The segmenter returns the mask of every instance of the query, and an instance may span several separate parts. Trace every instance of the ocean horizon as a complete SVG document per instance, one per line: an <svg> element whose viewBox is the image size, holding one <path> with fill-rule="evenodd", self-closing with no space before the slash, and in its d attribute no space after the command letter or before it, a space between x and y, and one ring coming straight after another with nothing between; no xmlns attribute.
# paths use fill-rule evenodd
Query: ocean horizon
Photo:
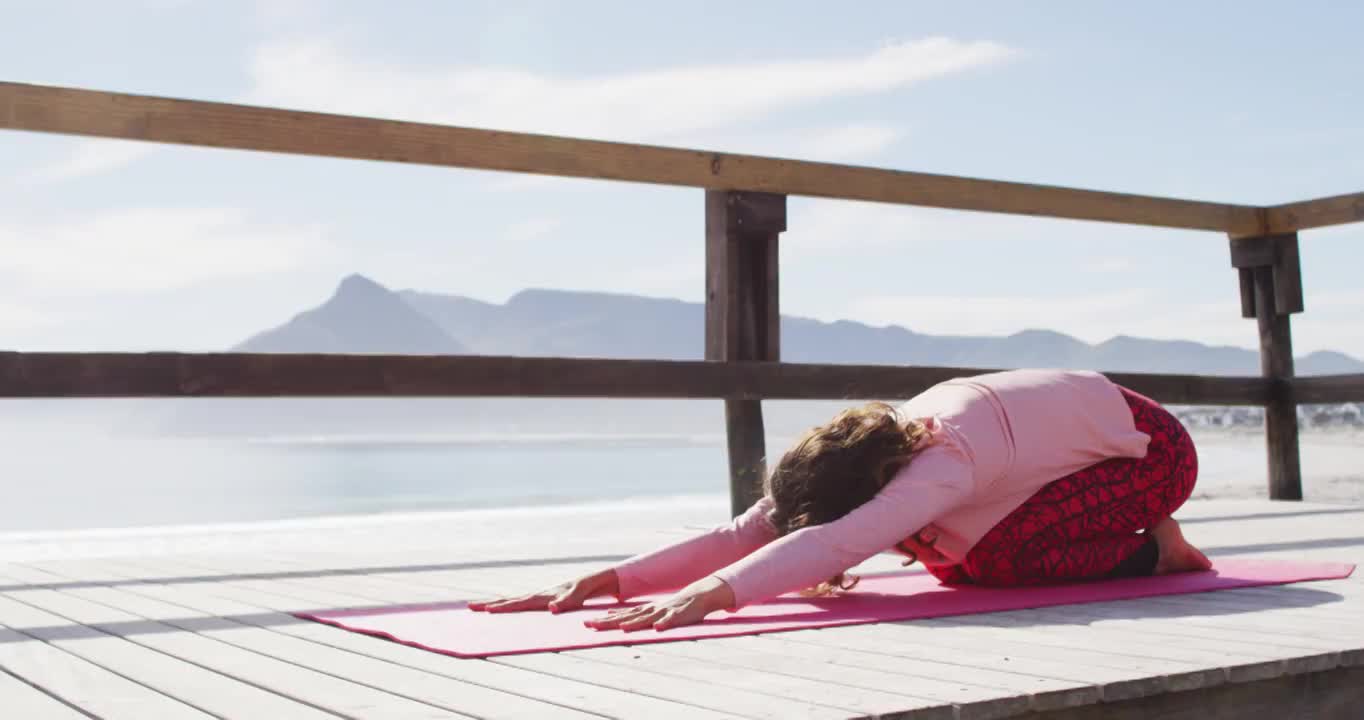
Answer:
<svg viewBox="0 0 1364 720"><path fill-rule="evenodd" d="M326 522L329 518L460 512L565 512L574 508L634 504L640 507L681 501L715 505L717 522L727 513L727 464L723 434L495 432L455 433L296 433L235 437L214 437L60 431L56 425L9 431L0 469L6 500L0 507L0 540L50 532L133 532L141 528L201 527L248 523ZM1260 431L1193 429L1200 456L1200 477L1195 498L1266 498L1265 447ZM1357 431L1302 433L1303 490L1309 501L1347 503L1364 501L1364 446ZM791 438L771 436L768 450L777 455Z"/></svg>

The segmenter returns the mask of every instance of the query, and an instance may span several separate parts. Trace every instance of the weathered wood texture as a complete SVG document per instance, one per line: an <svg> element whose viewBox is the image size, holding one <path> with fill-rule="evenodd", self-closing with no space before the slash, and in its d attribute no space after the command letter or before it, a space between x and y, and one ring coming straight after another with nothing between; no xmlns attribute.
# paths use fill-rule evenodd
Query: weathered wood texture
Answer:
<svg viewBox="0 0 1364 720"><path fill-rule="evenodd" d="M1257 323L1259 332L1262 374L1270 383L1270 395L1265 412L1265 427L1269 472L1269 492L1272 499L1301 500L1303 496L1299 453L1297 407L1292 380L1294 372L1289 314L1278 312L1273 270L1267 266L1254 269Z"/></svg>
<svg viewBox="0 0 1364 720"><path fill-rule="evenodd" d="M239 528L152 529L127 536L83 533L0 539L0 626L0 672L96 718L189 717L340 717L621 718L899 718L925 720L1244 717L1249 707L1284 717L1352 717L1360 702L1364 631L1357 628L1364 591L1360 578L699 641L464 660L296 619L287 613L314 609L449 601L527 591L599 568L616 552L648 549L720 520L714 503L687 508L673 503L640 515L639 506L539 514L509 539L504 518L476 521L470 513L342 519L298 526L268 522L248 533ZM1217 558L1246 553L1245 538L1291 547L1271 554L1315 561L1356 561L1364 545L1358 530L1364 507L1196 499L1179 510L1187 534ZM855 570L860 574L899 569L897 557L880 554ZM569 537L596 559L563 557ZM0 677L0 700L14 700ZM36 698L38 710L63 708Z"/></svg>
<svg viewBox="0 0 1364 720"><path fill-rule="evenodd" d="M1317 672L1277 677L1256 682L1229 684L1207 689L1149 696L1121 702L1090 705L1049 712L1031 713L1018 720L1165 720L1191 718L1203 720L1240 720L1249 716L1293 718L1312 718L1320 720L1357 720L1364 705L1364 667L1346 667Z"/></svg>
<svg viewBox="0 0 1364 720"><path fill-rule="evenodd" d="M1364 192L1361 192L1285 204L1264 208L1265 227L1264 233L1283 233L1306 229L1364 221Z"/></svg>
<svg viewBox="0 0 1364 720"><path fill-rule="evenodd" d="M1269 396L1266 403L1265 426L1269 467L1269 488L1271 499L1302 500L1301 476L1290 320L1291 313L1302 312L1304 307L1297 233L1290 232L1249 237L1232 237L1230 241L1231 264L1238 272L1242 316L1257 318L1262 375L1268 383Z"/></svg>
<svg viewBox="0 0 1364 720"><path fill-rule="evenodd" d="M1364 373L1344 375L1317 376L1311 377L1295 377L1292 382L1296 401L1301 404L1359 402L1364 402Z"/></svg>
<svg viewBox="0 0 1364 720"><path fill-rule="evenodd" d="M1243 318L1256 317L1254 297L1254 271L1258 268L1268 268L1271 272L1275 301L1274 311L1279 314L1302 313L1304 305L1298 238L1296 232L1274 235L1237 238L1232 238L1230 242L1232 266L1238 268Z"/></svg>
<svg viewBox="0 0 1364 720"><path fill-rule="evenodd" d="M0 129L9 129L318 156L360 159L707 188L861 200L944 208L1252 234L1262 231L1261 212L1255 207L880 169L426 124L13 83L0 83Z"/></svg>
<svg viewBox="0 0 1364 720"><path fill-rule="evenodd" d="M470 356L417 356L309 354L31 353L0 352L0 397L441 397L554 397L812 399L908 399L940 381L994 370L990 369L913 366L808 364ZM1269 399L1269 385L1263 378L1129 373L1106 373L1112 380L1160 401L1179 404L1264 405Z"/></svg>
<svg viewBox="0 0 1364 720"><path fill-rule="evenodd" d="M705 193L706 281L705 359L711 362L780 362L780 322L778 282L778 239L786 227L786 197L781 195L710 190ZM725 414L730 476L731 510L737 517L761 496L767 461L761 401L757 399L725 398Z"/></svg>

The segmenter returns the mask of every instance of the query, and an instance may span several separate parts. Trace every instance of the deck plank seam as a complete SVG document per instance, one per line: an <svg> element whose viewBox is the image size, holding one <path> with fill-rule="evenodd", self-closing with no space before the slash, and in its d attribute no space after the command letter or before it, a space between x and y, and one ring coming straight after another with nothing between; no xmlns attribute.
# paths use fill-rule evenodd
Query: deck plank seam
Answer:
<svg viewBox="0 0 1364 720"><path fill-rule="evenodd" d="M43 644L79 661L91 665L131 683L142 687L150 692L192 709L208 717L231 720L188 701L174 696L111 667L66 649L43 637L34 635L22 629L12 627L0 622L0 629L4 629ZM18 599L11 598L6 594L0 594L12 601L35 607ZM75 623L113 637L117 637L81 623ZM60 615L43 608L38 609L54 615Z"/></svg>
<svg viewBox="0 0 1364 720"><path fill-rule="evenodd" d="M41 606L16 598L10 597L6 594L0 594L14 601L23 603L37 609L63 618L78 626L99 632L105 635L120 639L146 649L166 656L177 661L223 677L227 679L280 697L286 700L310 707L321 712L350 720L366 720L365 718L348 714L332 708L321 706L311 701L273 689L259 685L247 679L219 669L205 665L195 660L183 657L154 646L136 640L134 635L128 635L107 631L102 623L85 623L74 620L69 616ZM313 672L334 677L327 673L279 658L275 658L205 635L162 622L147 620L150 622L175 628L177 632L184 632L208 639L212 641L250 652L263 657L297 666ZM141 685L196 709L212 717L224 717L197 706L181 698L177 698L131 678L127 678ZM462 714L461 711L442 707L422 700L411 698L405 698L439 709ZM344 678L338 678L357 685L370 688L397 697L403 696L382 688L375 688L351 681ZM116 674L123 675L111 668L104 668ZM90 602L96 602L80 598L76 598ZM93 664L99 664L86 659Z"/></svg>
<svg viewBox="0 0 1364 720"><path fill-rule="evenodd" d="M504 687L489 685L465 678L457 678L405 664L316 641L310 638L283 632L276 628L267 626L252 626L262 628L292 639L304 640L326 648L348 652L368 658L383 661L403 668L422 671L455 681L479 686L486 689L516 695L531 700L558 705L567 709L590 714L601 715L591 710L569 706L542 698L517 693ZM579 684L614 693L628 692L619 689L578 679L553 676L559 681ZM306 599L257 588L241 588L250 592L274 596L286 600L296 600L307 601ZM649 696L654 701L705 710L710 710L702 706L688 705L672 699ZM213 596L259 608L260 606L233 596L213 592ZM172 583L142 583L118 588L129 591L133 588L154 586L171 587ZM547 675L540 670L507 666L503 666L532 676ZM200 586L201 590L211 591L216 585L233 585L233 583L213 583ZM144 595L152 599L173 604L178 604L157 596ZM271 612L288 613L270 608L260 608Z"/></svg>
<svg viewBox="0 0 1364 720"><path fill-rule="evenodd" d="M70 702L60 695L31 681L27 678L16 673L0 663L0 672L29 687L60 704L83 716L97 720L101 719L73 703Z"/></svg>
<svg viewBox="0 0 1364 720"><path fill-rule="evenodd" d="M360 681L256 650L252 647L202 633L173 619L155 619L117 606L101 600L72 595L80 600L96 604L121 612L139 617L146 621L175 628L179 631L192 634L278 661L283 662L343 681L456 713L478 720L478 716L469 714L467 710L443 706L431 701L398 692L392 689ZM478 686L490 692L496 692L538 703L558 706L571 711L602 717L608 717L597 713L526 695L522 695L498 688L449 677L423 669L394 663L388 660L313 641L302 637L277 632L274 628L249 624L233 618L218 616L224 620L242 628L261 629L301 642L331 651L340 652L399 667L408 672L421 673L453 682ZM196 613L204 613L182 604L151 596L144 596L169 605L174 605ZM259 687L246 680L212 668L205 668L239 682ZM148 647L128 636L109 633L144 647ZM312 704L295 697L274 692L283 697L304 704ZM195 665L200 663L171 655L180 661ZM163 583L140 583L140 585L167 585ZM338 714L333 710L317 708L332 714ZM85 626L103 630L97 626L80 623ZM127 591L124 587L111 589Z"/></svg>

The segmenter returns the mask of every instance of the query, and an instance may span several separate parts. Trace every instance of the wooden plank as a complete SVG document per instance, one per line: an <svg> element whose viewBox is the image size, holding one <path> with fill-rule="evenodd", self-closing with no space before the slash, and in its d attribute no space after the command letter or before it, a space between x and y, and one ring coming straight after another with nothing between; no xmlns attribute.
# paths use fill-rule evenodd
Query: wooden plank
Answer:
<svg viewBox="0 0 1364 720"><path fill-rule="evenodd" d="M179 627L234 646L375 689L480 718L565 718L581 720L597 716L534 699L526 695L509 693L390 663L360 654L251 626L231 618L215 617L175 602L149 598L110 587L68 591L74 596L175 627ZM292 624L302 621L286 616L276 616L275 622Z"/></svg>
<svg viewBox="0 0 1364 720"><path fill-rule="evenodd" d="M1289 676L1256 682L1225 685L1201 691L1164 694L1095 706L1022 716L1017 720L1143 720L1158 719L1241 720L1248 717L1287 718L1312 718L1316 720L1353 720L1359 717L1359 708L1364 705L1364 669L1349 668L1316 673Z"/></svg>
<svg viewBox="0 0 1364 720"><path fill-rule="evenodd" d="M44 86L0 82L0 128L327 157L348 158L693 187L849 199L955 209L1243 233L1261 231L1260 211L1254 207L800 161L305 112Z"/></svg>
<svg viewBox="0 0 1364 720"><path fill-rule="evenodd" d="M297 608L269 593L251 593L240 588L230 591L231 599L221 596L221 586L213 584L177 585L158 584L129 586L128 592L181 605L216 616L230 616L235 621L264 628L276 633L386 661L398 665L493 689L524 695L555 704L609 717L698 718L702 720L722 720L736 716L668 702L649 697L487 662L462 660L310 622L298 623L284 613Z"/></svg>
<svg viewBox="0 0 1364 720"><path fill-rule="evenodd" d="M56 647L187 705L219 717L231 716L296 718L310 720L335 719L336 715L223 675L94 628L83 628L66 625L25 631L32 637L48 641Z"/></svg>
<svg viewBox="0 0 1364 720"><path fill-rule="evenodd" d="M733 646L763 651L764 656L795 657L821 661L827 667L839 672L844 668L895 674L909 679L880 685L908 692L918 683L965 680L972 683L983 683L1004 689L999 696L1008 697L1010 693L1027 696L1030 709L1053 709L1094 703L1101 698L1100 690L1092 681L1054 678L1039 674L1031 666L1020 666L1006 670L999 670L984 663L966 666L936 657L910 657L903 655L890 659L885 654L845 648L821 640L838 634L832 629L804 633L802 637L808 642L792 642L785 633L732 639ZM674 646L660 645L660 651ZM694 652L703 652L703 647Z"/></svg>
<svg viewBox="0 0 1364 720"><path fill-rule="evenodd" d="M1033 630L1058 637L1088 638L1104 644L1112 642L1114 647L1132 647L1151 642L1152 638L1166 633L1171 639L1159 649L1160 656L1227 669L1228 679L1234 682L1263 679L1289 673L1318 671L1339 665L1340 654L1337 650L1321 649L1314 650L1258 643L1248 636L1237 639L1199 637L1195 635L1180 636L1176 643L1174 633L1109 625L1105 619L1085 617L1081 606L1076 611L1051 609L1010 613L1010 620L1018 620ZM1150 624L1160 627L1158 621Z"/></svg>
<svg viewBox="0 0 1364 720"><path fill-rule="evenodd" d="M1238 287L1242 316L1247 319L1253 319L1255 315L1254 268L1238 268Z"/></svg>
<svg viewBox="0 0 1364 720"><path fill-rule="evenodd" d="M1193 607L1170 598L1159 598L1142 604L1137 614L1127 609L1125 617L1158 618L1173 625L1195 628L1214 628L1241 633L1248 637L1262 636L1287 641L1308 638L1337 641L1342 657L1348 654L1352 657L1358 654L1348 649L1350 645L1360 646L1358 634L1351 637L1349 631L1332 631L1333 626L1324 628L1320 622L1294 617L1273 609L1264 609L1253 613L1209 606ZM1322 654L1318 651L1304 654L1313 656Z"/></svg>
<svg viewBox="0 0 1364 720"><path fill-rule="evenodd" d="M42 641L0 626L0 667L94 717L106 720L141 720L145 718L167 718L177 720L208 720L212 716L153 689Z"/></svg>
<svg viewBox="0 0 1364 720"><path fill-rule="evenodd" d="M1141 633L1158 642L1171 642L1204 639L1227 641L1239 646L1249 643L1261 652L1268 651L1269 656L1316 655L1326 651L1340 651L1343 644L1339 639L1326 640L1304 636L1275 635L1263 632L1256 628L1238 627L1222 627L1173 623L1174 615L1157 611L1147 613L1147 607L1141 605L1125 607L1114 604L1089 604L1065 609L1065 617L1074 623L1101 630L1124 629Z"/></svg>
<svg viewBox="0 0 1364 720"><path fill-rule="evenodd" d="M1291 382L1296 400L1299 404L1364 402L1364 373L1358 374L1300 377L1294 377Z"/></svg>
<svg viewBox="0 0 1364 720"><path fill-rule="evenodd" d="M198 589L236 599L266 601L291 610L301 609L295 604L279 600L282 596L295 595L317 601L351 599L350 595L336 594L330 589L334 586L342 591L364 592L369 605L388 601L411 594L402 588L383 584L368 585L357 589L349 582L358 578L335 578L342 582L332 583L323 578L310 578L306 580L274 581L261 580L195 585ZM504 672L519 672L527 687L537 687L542 681L529 682L530 677L544 677L538 672L508 667ZM600 685L589 681L574 681L556 675L548 678L552 682L591 686ZM275 630L291 634L299 632L318 632L302 630L300 626L283 626ZM667 700L651 697L655 712ZM699 714L704 717L710 713L691 713L689 707L686 713L674 711L670 713L675 716ZM630 689L612 685L610 692L617 693ZM725 708L706 705L716 713L727 712ZM149 587L140 585L129 588L146 593ZM333 637L347 633L328 628ZM253 599L251 588L262 588ZM780 706L779 698L770 698ZM743 697L746 702L750 695L744 693ZM795 705L787 705L785 709L791 709ZM102 592L97 590L80 592ZM315 607L311 604L304 607ZM446 592L447 599L451 596Z"/></svg>
<svg viewBox="0 0 1364 720"><path fill-rule="evenodd" d="M510 692L532 693L535 698L609 717L696 718L703 720L719 720L740 717L730 713L680 704L620 689L606 687L485 661L460 660L422 650L316 624L275 628L276 632L303 638L321 644L346 649L407 667L417 668L448 677Z"/></svg>
<svg viewBox="0 0 1364 720"><path fill-rule="evenodd" d="M1276 312L1280 314L1302 313L1305 309L1298 235L1294 233L1288 235L1280 236L1276 243L1276 262L1273 268L1273 278Z"/></svg>
<svg viewBox="0 0 1364 720"><path fill-rule="evenodd" d="M814 707L832 706L847 712L870 711L864 704L873 700L888 701L887 695L874 699L863 692L861 700L846 701L842 706L825 701L821 704L819 698L828 696L830 687L810 687L808 682L805 691L791 687L789 678L755 669L741 676L745 691L764 692L774 697L803 699ZM321 578L273 583L273 589L283 593L291 593L305 585L309 594L321 588L335 588L342 592L363 593L375 603L401 602L403 598L413 598L413 591L396 582L379 583L367 582L376 579L371 576L364 577ZM939 707L943 702L929 702L922 699L901 698L895 703L877 705L877 712L897 711L923 707ZM444 600L458 599L450 590L436 590ZM651 669L665 675L672 674L658 668L656 663ZM103 590L71 591L84 594L103 592ZM782 687L782 693L773 696L772 687ZM270 581L252 581L252 584L263 584ZM602 656L592 656L596 660L605 661ZM674 667L678 662L664 663ZM985 691L975 689L978 696ZM851 691L852 688L834 688Z"/></svg>
<svg viewBox="0 0 1364 720"><path fill-rule="evenodd" d="M778 237L786 226L786 196L779 195L715 191L705 193L706 270L705 360L713 362L777 362L780 358L780 324L778 282ZM766 475L765 431L760 400L728 398L724 401L732 517L740 515L762 496L762 484Z"/></svg>
<svg viewBox="0 0 1364 720"><path fill-rule="evenodd" d="M305 581L274 582L272 589L282 593L291 593L306 586L306 592L311 594L322 588L335 588L344 592L364 593L377 603L388 603L398 598L411 595L411 590L402 589L395 581L389 584L356 585L356 581L363 582L366 578L345 577L339 578L317 578L309 578ZM745 683L769 683L787 683L788 679L754 670L745 676ZM843 714L838 716L847 716L847 712L841 711L856 709L833 705L825 704L806 704L801 707L808 712L815 712L821 716L836 708ZM791 710L799 706L784 698L792 697L789 687L783 695L768 695L769 704L775 704L786 710ZM749 702L753 695L761 692L761 688L747 687L739 702ZM922 701L914 702L905 701L903 705L907 708L925 705ZM578 677L581 682L602 685L602 683ZM445 595L445 599L452 599L449 590L437 590ZM270 581L250 581L254 584L265 584ZM666 700L675 700L675 698L659 696ZM535 669L540 672L548 672L539 667ZM85 590L85 592L98 592L98 590ZM616 685L606 685L610 687L620 688ZM719 711L725 708L711 708ZM246 581L236 585L246 585ZM737 712L737 710L728 710L728 712ZM757 693L749 694L756 689ZM562 676L562 678L570 678L570 676Z"/></svg>
<svg viewBox="0 0 1364 720"><path fill-rule="evenodd" d="M918 696L928 685L922 683L912 691L902 687L866 687L872 683L848 684L853 673L811 672L821 664L795 659L780 661L777 667L763 665L740 653L728 652L726 644L703 641L699 643L678 643L703 646L709 657L702 659L675 652L660 652L657 646L609 647L572 651L569 655L624 669L645 671L665 676L706 683L714 687L761 693L771 697L806 703L826 714L825 708L837 709L839 717L877 717L920 711L940 712L951 707L954 699L993 699L1001 692L997 689L954 683L939 683L932 695ZM1005 698L1006 709L1027 707L1017 698ZM974 720L980 716L958 713L962 720ZM995 712L988 717L1001 717L1005 713Z"/></svg>
<svg viewBox="0 0 1364 720"><path fill-rule="evenodd" d="M1181 673L1175 676L1181 687L1201 687L1223 681L1224 673L1198 670L1193 666L1071 648L1038 645L1014 638L1003 632L985 633L962 632L955 629L917 628L914 634L896 631L899 625L886 624L874 627L860 626L786 633L772 637L773 641L803 643L824 649L834 647L886 656L886 664L898 663L902 658L919 660L930 659L934 662L958 667L961 674L968 677L980 669L1066 681L1082 682L1096 687L1101 697L1128 697L1167 690L1172 687L1170 679L1161 675L1177 667ZM1184 675L1195 670L1199 674L1190 682Z"/></svg>
<svg viewBox="0 0 1364 720"><path fill-rule="evenodd" d="M764 643L795 655L822 654L845 659L831 662L865 662L877 667L898 667L903 660L912 668L916 662L930 662L944 666L953 672L969 677L979 673L1004 687L1021 687L1035 693L1039 692L1030 682L1065 684L1073 683L1082 687L1091 687L1097 693L1105 683L1129 681L1149 674L1148 667L1126 667L1122 661L1105 665L1079 662L1069 653L1058 659L1057 653L1045 648L1036 653L1020 655L1012 645L979 641L963 634L943 632L946 643L940 646L935 645L930 657L925 655L923 645L908 637L893 633L881 636L862 626L843 627L790 632L757 637ZM1007 676L1019 676L1017 682L1001 680ZM863 661L847 659L861 656Z"/></svg>
<svg viewBox="0 0 1364 720"><path fill-rule="evenodd" d="M295 664L256 653L163 623L149 621L129 613L53 590L36 590L6 593L8 597L63 617L68 621L83 624L182 661L179 668L187 673L196 666L241 682L233 686L243 691L252 686L331 713L349 717L464 718L468 716L345 680ZM230 694L218 700L231 703L239 698Z"/></svg>
<svg viewBox="0 0 1364 720"><path fill-rule="evenodd" d="M545 674L638 693L665 700L753 718L780 720L792 717L840 719L849 717L849 713L834 706L815 704L698 680L606 663L569 653L508 656L490 659L496 663L535 671ZM927 717L951 718L950 706Z"/></svg>
<svg viewBox="0 0 1364 720"><path fill-rule="evenodd" d="M1361 192L1284 204L1265 208L1265 231L1271 233L1293 232L1306 229L1364 221L1364 192Z"/></svg>
<svg viewBox="0 0 1364 720"><path fill-rule="evenodd" d="M13 717L29 720L80 720L89 716L76 710L71 706L0 668L0 706Z"/></svg>
<svg viewBox="0 0 1364 720"><path fill-rule="evenodd" d="M1301 500L1303 496L1299 450L1297 408L1291 379L1294 375L1294 362L1291 339L1290 316L1277 310L1272 268L1261 267L1254 270L1257 324L1259 333L1262 375L1271 382L1271 394L1265 410L1265 433L1267 449L1269 489L1270 498L1276 500Z"/></svg>
<svg viewBox="0 0 1364 720"><path fill-rule="evenodd" d="M824 693L842 704L855 700L859 704L852 709L879 714L950 703L958 706L958 719L1012 716L1030 708L1030 692L1019 688L1020 683L1041 689L1048 681L1002 673L963 674L958 667L926 661L910 662L910 669L883 662L879 667L845 662L852 651L828 651L811 646L793 645L816 652L791 652L791 646L761 642L756 636L652 645L646 648L652 655L685 658L691 666L710 666L705 672L729 673L730 677L746 682L748 672L760 670L804 681L795 691ZM832 693L824 686L834 682L843 688ZM651 663L669 667L675 662L652 659ZM617 658L623 659L626 654L615 652Z"/></svg>
<svg viewBox="0 0 1364 720"><path fill-rule="evenodd" d="M411 356L306 354L52 353L0 352L0 397L227 397L420 396L802 399L907 399L945 380L990 372L996 369L874 365L825 365L796 363L675 361L473 356ZM1160 402L1179 404L1263 405L1269 398L1269 385L1261 378L1105 372L1113 380Z"/></svg>

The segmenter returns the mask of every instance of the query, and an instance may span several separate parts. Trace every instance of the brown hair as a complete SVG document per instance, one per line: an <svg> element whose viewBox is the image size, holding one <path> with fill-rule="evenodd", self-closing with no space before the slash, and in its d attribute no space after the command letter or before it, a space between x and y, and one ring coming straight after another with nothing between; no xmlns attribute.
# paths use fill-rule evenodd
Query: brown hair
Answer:
<svg viewBox="0 0 1364 720"><path fill-rule="evenodd" d="M920 422L902 419L893 407L885 403L875 402L843 411L826 424L811 429L780 459L766 480L765 494L773 500L774 508L770 517L779 535L837 520L871 499L888 483L930 436L928 429ZM806 591L806 595L826 595L853 588L858 578L840 574Z"/></svg>

